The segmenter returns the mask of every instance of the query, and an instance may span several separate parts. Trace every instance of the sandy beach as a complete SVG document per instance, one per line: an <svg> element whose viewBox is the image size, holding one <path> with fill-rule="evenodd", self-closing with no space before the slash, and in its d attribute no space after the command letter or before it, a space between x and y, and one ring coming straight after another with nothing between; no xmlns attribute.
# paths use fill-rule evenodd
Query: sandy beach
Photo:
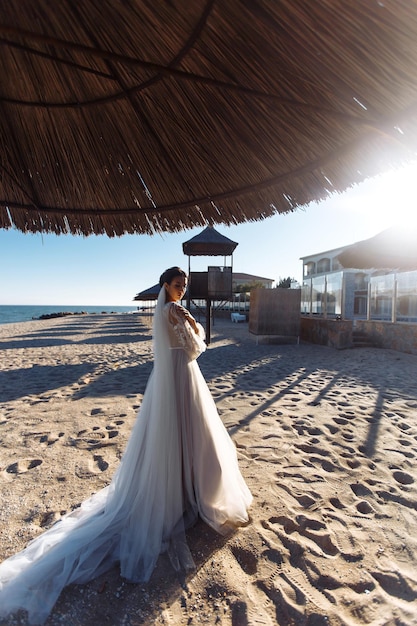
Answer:
<svg viewBox="0 0 417 626"><path fill-rule="evenodd" d="M65 589L46 624L52 626L216 625L221 626L355 626L360 625L409 626L417 622L417 357L394 351L365 348L340 351L313 345L258 345L248 332L248 325L215 320L210 347L198 360L223 420L237 448L241 470L254 496L250 524L228 537L220 537L200 521L187 535L197 569L185 578L178 578L163 554L148 584L126 584L115 569L86 585ZM109 315L75 316L0 326L0 560L7 558L98 489L109 483L126 445L152 366L151 319L137 314ZM18 614L0 625L25 625L25 617Z"/></svg>

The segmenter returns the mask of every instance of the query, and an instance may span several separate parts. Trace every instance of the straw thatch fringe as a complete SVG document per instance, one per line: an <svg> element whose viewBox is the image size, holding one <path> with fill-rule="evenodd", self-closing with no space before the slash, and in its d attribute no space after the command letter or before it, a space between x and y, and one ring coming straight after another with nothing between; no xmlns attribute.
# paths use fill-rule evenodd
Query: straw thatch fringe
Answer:
<svg viewBox="0 0 417 626"><path fill-rule="evenodd" d="M25 232L121 235L125 233L175 232L195 226L236 223L267 218L325 198L367 178L413 159L417 149L417 4L402 0L368 3L339 0L231 0L224 4L201 0L145 3L134 0L117 4L109 0L85 0L81 8L70 0L50 4L49 0L23 0L18 3L2 3L0 13L0 228L15 227Z"/></svg>

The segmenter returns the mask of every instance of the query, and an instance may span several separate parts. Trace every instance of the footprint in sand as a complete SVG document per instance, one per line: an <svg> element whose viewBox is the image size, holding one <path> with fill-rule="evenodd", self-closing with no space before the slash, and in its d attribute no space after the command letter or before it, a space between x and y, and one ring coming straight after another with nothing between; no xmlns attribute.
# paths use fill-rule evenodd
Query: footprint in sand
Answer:
<svg viewBox="0 0 417 626"><path fill-rule="evenodd" d="M116 428L116 426L120 426L124 424L124 420L118 419L120 420L116 420L113 422L109 423L106 427L107 430L111 430Z"/></svg>
<svg viewBox="0 0 417 626"><path fill-rule="evenodd" d="M345 505L336 497L331 497L329 500L330 503L334 508L339 509L344 509L345 507Z"/></svg>
<svg viewBox="0 0 417 626"><path fill-rule="evenodd" d="M415 581L403 573L396 571L380 572L376 571L371 573L371 576L377 581L384 591L390 595L401 599L414 600L417 598L417 590Z"/></svg>
<svg viewBox="0 0 417 626"><path fill-rule="evenodd" d="M118 432L115 424L108 424L105 428L108 433L109 438L112 438L118 435ZM119 422L118 422L119 424L121 423Z"/></svg>
<svg viewBox="0 0 417 626"><path fill-rule="evenodd" d="M350 485L350 487L356 496L361 498L366 497L372 496L373 495L371 490L369 490L366 486L359 483L355 483Z"/></svg>
<svg viewBox="0 0 417 626"><path fill-rule="evenodd" d="M321 463L323 470L330 473L335 472L340 470L341 469L329 461L326 460Z"/></svg>
<svg viewBox="0 0 417 626"><path fill-rule="evenodd" d="M294 497L299 503L302 507L307 509L312 507L312 506L316 504L316 499L306 494L302 495L298 495L294 494Z"/></svg>
<svg viewBox="0 0 417 626"><path fill-rule="evenodd" d="M268 521L273 526L281 525L286 536L296 532L313 542L326 554L332 556L336 555L339 551L337 547L333 542L328 532L317 532L317 530L326 529L325 525L318 521L304 516L298 516L296 520L294 520L286 516L280 516L276 517L271 517ZM277 533L283 541L284 536L278 531Z"/></svg>
<svg viewBox="0 0 417 626"><path fill-rule="evenodd" d="M61 514L56 511L41 511L39 506L36 506L35 508L29 511L27 515L24 519L25 522L34 524L41 528L47 528L53 525L57 521L61 518Z"/></svg>
<svg viewBox="0 0 417 626"><path fill-rule="evenodd" d="M359 460L353 459L349 459L348 458L347 463L351 469L355 469L361 466L361 462Z"/></svg>
<svg viewBox="0 0 417 626"><path fill-rule="evenodd" d="M60 438L64 436L65 432L54 433L50 431L27 431L22 433L22 436L26 439L33 439L41 444L47 444L48 446L57 442Z"/></svg>
<svg viewBox="0 0 417 626"><path fill-rule="evenodd" d="M359 513L366 515L367 514L373 513L375 512L373 508L367 501L363 500L356 505L356 509L357 509Z"/></svg>
<svg viewBox="0 0 417 626"><path fill-rule="evenodd" d="M308 434L312 436L318 436L323 434L323 432L320 428L314 427L308 427L307 430Z"/></svg>
<svg viewBox="0 0 417 626"><path fill-rule="evenodd" d="M404 446L408 446L412 445L412 442L408 440L404 439L401 439L400 437L399 442L400 444Z"/></svg>
<svg viewBox="0 0 417 626"><path fill-rule="evenodd" d="M257 573L258 557L254 554L248 550L242 547L238 546L232 546L231 550L235 558L244 572L249 575L253 575Z"/></svg>
<svg viewBox="0 0 417 626"><path fill-rule="evenodd" d="M40 444L47 444L48 446L52 445L58 441L58 440L64 436L64 432L54 433L50 432L28 433L24 435L28 437L32 437L38 439Z"/></svg>
<svg viewBox="0 0 417 626"><path fill-rule="evenodd" d="M394 471L393 474L394 479L399 483L403 485L408 485L413 483L414 481L413 477L409 474L405 472L401 471Z"/></svg>
<svg viewBox="0 0 417 626"><path fill-rule="evenodd" d="M337 424L341 425L345 425L349 423L347 419L342 417L334 417L333 419Z"/></svg>
<svg viewBox="0 0 417 626"><path fill-rule="evenodd" d="M105 414L105 411L101 408L94 408L90 411L90 415L93 416L99 415L101 414Z"/></svg>
<svg viewBox="0 0 417 626"><path fill-rule="evenodd" d="M71 444L80 449L84 449L91 450L112 445L116 442L110 441L119 435L119 431L114 429L109 424L104 431L99 426L93 427L90 431L85 429L78 432L76 438L71 440Z"/></svg>
<svg viewBox="0 0 417 626"><path fill-rule="evenodd" d="M42 514L39 521L39 526L42 528L49 528L61 518L61 514L59 512L55 511L49 511Z"/></svg>
<svg viewBox="0 0 417 626"><path fill-rule="evenodd" d="M339 428L327 423L325 423L324 426L329 430L331 434L336 434L339 430Z"/></svg>
<svg viewBox="0 0 417 626"><path fill-rule="evenodd" d="M82 466L78 466L75 471L76 477L83 479L87 479L95 476L103 472L108 468L109 464L104 460L102 456L94 455L93 459L89 459L86 464Z"/></svg>
<svg viewBox="0 0 417 626"><path fill-rule="evenodd" d="M58 434L50 433L43 435L40 439L40 443L45 443L49 446L52 445L58 441L59 441L59 439L63 437L65 433L63 432L56 433Z"/></svg>
<svg viewBox="0 0 417 626"><path fill-rule="evenodd" d="M37 467L42 464L43 461L40 459L22 459L8 466L5 471L10 474L22 474L27 472L32 469Z"/></svg>

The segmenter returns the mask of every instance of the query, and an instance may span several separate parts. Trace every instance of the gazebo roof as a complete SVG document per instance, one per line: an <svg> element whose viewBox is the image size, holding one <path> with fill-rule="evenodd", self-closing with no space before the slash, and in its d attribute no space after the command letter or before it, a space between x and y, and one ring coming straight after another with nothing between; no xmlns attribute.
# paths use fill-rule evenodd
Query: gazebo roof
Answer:
<svg viewBox="0 0 417 626"><path fill-rule="evenodd" d="M206 227L203 231L186 242L183 243L183 251L186 256L231 256L238 244L230 239L221 234L212 227Z"/></svg>
<svg viewBox="0 0 417 626"><path fill-rule="evenodd" d="M164 0L116 2L112 0L23 0L0 3L0 229L15 227L24 232L122 235L128 233L176 232L198 226L241 223L291 211L414 159L417 148L417 3L412 1L270 0L214 2L210 0Z"/></svg>

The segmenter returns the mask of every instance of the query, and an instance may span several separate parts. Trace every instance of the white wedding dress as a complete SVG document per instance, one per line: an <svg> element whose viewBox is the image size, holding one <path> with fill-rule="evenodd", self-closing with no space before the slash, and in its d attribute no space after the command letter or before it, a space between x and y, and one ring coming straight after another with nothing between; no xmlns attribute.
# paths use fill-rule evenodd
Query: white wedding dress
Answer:
<svg viewBox="0 0 417 626"><path fill-rule="evenodd" d="M150 577L160 553L167 551L174 567L179 570L193 568L193 561L185 540L185 530L199 517L221 534L248 521L248 510L252 496L239 471L235 448L217 413L216 407L196 360L205 347L203 328L196 334L184 316L184 309L175 302L165 303L165 289L161 288L154 316L154 365L135 424L124 455L111 483L30 543L24 550L9 558L0 565L0 616L5 617L20 609L26 609L31 624L40 624L46 620L63 588L72 583L86 583L118 563L123 577L132 582L147 581Z"/></svg>

